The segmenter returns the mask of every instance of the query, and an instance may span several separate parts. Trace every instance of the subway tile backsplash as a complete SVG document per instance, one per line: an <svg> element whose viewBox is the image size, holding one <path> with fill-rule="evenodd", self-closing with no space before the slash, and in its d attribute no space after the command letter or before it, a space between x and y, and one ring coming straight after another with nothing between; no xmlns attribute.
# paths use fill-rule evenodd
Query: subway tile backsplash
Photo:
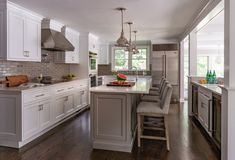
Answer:
<svg viewBox="0 0 235 160"><path fill-rule="evenodd" d="M0 60L0 79L2 79L6 76L10 75L14 75L25 74L31 79L40 75L41 74L44 76L52 76L53 79L61 79L61 77L68 74L69 72L69 65L67 64L56 64L51 62L49 63L41 62L43 63L35 62L16 62Z"/></svg>

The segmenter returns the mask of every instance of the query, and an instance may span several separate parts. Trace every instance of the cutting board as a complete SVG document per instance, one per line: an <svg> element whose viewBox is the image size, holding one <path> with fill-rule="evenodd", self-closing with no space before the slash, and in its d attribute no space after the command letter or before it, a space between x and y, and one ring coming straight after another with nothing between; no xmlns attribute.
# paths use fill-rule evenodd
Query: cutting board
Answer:
<svg viewBox="0 0 235 160"><path fill-rule="evenodd" d="M27 75L17 75L13 76L6 76L6 79L7 87L15 87L20 85L24 83L27 83L29 81Z"/></svg>
<svg viewBox="0 0 235 160"><path fill-rule="evenodd" d="M120 83L122 84L115 82L117 81L112 81L114 82L111 82L105 85L107 86L111 86L124 87L133 87L135 84L135 82L125 81L127 82Z"/></svg>

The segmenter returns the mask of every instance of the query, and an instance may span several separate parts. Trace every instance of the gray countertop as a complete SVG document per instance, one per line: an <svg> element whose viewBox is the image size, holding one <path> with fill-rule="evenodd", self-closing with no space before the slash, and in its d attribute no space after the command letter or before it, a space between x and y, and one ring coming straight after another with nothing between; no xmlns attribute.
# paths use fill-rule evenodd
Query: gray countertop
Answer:
<svg viewBox="0 0 235 160"><path fill-rule="evenodd" d="M193 81L190 83L192 83L199 86L204 88L216 94L221 95L222 95L222 90L219 84L201 84L197 82Z"/></svg>
<svg viewBox="0 0 235 160"><path fill-rule="evenodd" d="M81 79L74 79L76 80L66 81L60 81L59 83L59 81L56 83L49 84L45 84L44 86L33 87L31 88L23 87L17 86L19 87L7 87L3 86L5 87L0 87L0 92L12 92L17 93L17 92L19 93L24 91L28 91L36 89L47 89L47 87L59 85L64 84L64 85L68 84L72 82L74 82L78 80L83 80Z"/></svg>

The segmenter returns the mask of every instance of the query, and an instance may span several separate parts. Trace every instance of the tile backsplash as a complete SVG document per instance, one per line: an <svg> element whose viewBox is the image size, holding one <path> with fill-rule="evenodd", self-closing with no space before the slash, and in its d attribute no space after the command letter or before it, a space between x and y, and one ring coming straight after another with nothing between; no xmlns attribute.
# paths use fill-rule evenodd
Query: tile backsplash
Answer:
<svg viewBox="0 0 235 160"><path fill-rule="evenodd" d="M51 63L40 62L42 63L36 62L18 62L6 61L0 60L0 79L3 79L5 76L10 75L14 75L25 74L31 79L40 75L41 74L44 76L50 76L54 79L61 79L61 77L68 74L70 70L70 68L68 64L58 64L50 62Z"/></svg>

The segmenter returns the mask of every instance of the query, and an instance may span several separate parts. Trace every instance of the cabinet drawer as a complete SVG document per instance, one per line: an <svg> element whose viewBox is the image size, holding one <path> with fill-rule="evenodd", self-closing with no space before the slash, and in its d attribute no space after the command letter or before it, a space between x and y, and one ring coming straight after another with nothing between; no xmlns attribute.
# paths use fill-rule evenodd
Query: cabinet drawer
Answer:
<svg viewBox="0 0 235 160"><path fill-rule="evenodd" d="M47 91L41 90L39 91L33 91L27 92L23 94L23 103L28 103L34 101L40 100L43 99L48 98L50 97L50 93Z"/></svg>
<svg viewBox="0 0 235 160"><path fill-rule="evenodd" d="M53 93L57 94L56 95L64 93L70 91L72 91L76 88L72 85L66 85L64 86L58 86L53 89Z"/></svg>

